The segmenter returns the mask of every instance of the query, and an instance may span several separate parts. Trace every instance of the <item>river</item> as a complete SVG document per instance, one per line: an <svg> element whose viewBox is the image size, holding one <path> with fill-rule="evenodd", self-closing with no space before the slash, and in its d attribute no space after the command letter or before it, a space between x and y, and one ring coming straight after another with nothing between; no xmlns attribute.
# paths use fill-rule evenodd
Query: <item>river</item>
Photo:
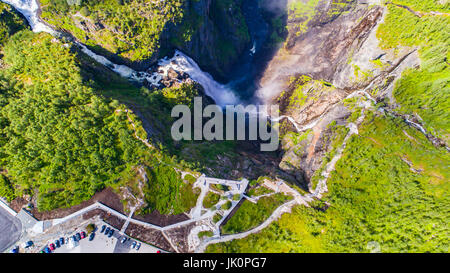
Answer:
<svg viewBox="0 0 450 273"><path fill-rule="evenodd" d="M202 85L207 95L214 99L217 104L221 106L238 104L241 102L229 86L218 83L209 73L202 71L196 62L182 52L176 51L172 58L167 57L159 60L157 72L151 73L140 71L136 71L125 65L116 64L104 57L95 53L79 42L74 43L79 46L83 52L120 75L131 80L142 82L145 80L158 87L160 81L167 73L170 68L180 72L185 72L195 81ZM0 0L12 6L26 18L33 32L46 32L57 37L62 34L52 28L41 20L38 15L39 7L37 0Z"/></svg>

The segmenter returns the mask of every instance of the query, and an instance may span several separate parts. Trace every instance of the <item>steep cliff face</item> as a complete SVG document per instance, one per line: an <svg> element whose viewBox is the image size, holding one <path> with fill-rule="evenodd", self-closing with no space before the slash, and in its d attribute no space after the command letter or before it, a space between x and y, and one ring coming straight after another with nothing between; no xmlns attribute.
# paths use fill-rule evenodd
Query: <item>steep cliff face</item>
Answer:
<svg viewBox="0 0 450 273"><path fill-rule="evenodd" d="M378 101L388 100L390 109L397 107L393 94L395 81L401 77L403 71L408 68L418 67L420 63L416 49L408 47L399 47L394 50L381 48L377 33L378 28L383 22L387 12L385 7L362 1L351 1L333 0L313 1L291 0L288 4L287 38L283 46L270 62L261 82L263 87L258 95L265 101L279 103L282 114L292 117L299 125L309 128L299 133L289 123L285 124L283 137L280 168L296 176L298 182L306 181L310 189L313 188L319 172L330 159L330 155L335 152L346 130L346 126L357 118L360 110L349 94L365 89Z"/></svg>
<svg viewBox="0 0 450 273"><path fill-rule="evenodd" d="M163 40L163 48L170 49L174 47L184 52L190 56L205 70L212 73L218 79L225 79L230 70L239 57L246 49L250 49L250 37L245 18L242 12L242 0L200 0L198 1L187 1L185 7L185 14L181 23L173 25L169 27Z"/></svg>

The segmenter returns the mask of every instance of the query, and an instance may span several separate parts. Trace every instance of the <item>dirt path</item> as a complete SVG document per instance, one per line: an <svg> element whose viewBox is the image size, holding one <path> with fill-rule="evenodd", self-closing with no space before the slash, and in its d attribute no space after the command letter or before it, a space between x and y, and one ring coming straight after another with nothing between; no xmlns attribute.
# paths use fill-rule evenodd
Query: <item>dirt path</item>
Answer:
<svg viewBox="0 0 450 273"><path fill-rule="evenodd" d="M415 16L420 18L424 16L450 16L450 13L445 13L436 11L432 11L426 12L418 11L414 10L408 6L395 3L391 2L387 2L384 4L389 5L393 5L397 7L402 8L410 12L415 15Z"/></svg>

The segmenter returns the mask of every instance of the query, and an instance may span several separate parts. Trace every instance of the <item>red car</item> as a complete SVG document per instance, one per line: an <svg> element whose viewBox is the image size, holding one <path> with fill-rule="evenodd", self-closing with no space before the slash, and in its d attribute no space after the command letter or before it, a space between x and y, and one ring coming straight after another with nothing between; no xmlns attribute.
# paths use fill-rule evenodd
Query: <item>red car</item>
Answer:
<svg viewBox="0 0 450 273"><path fill-rule="evenodd" d="M81 239L84 239L86 237L86 233L84 232L85 231L81 232Z"/></svg>
<svg viewBox="0 0 450 273"><path fill-rule="evenodd" d="M55 243L51 243L49 246L52 251L56 249L55 245L53 244Z"/></svg>

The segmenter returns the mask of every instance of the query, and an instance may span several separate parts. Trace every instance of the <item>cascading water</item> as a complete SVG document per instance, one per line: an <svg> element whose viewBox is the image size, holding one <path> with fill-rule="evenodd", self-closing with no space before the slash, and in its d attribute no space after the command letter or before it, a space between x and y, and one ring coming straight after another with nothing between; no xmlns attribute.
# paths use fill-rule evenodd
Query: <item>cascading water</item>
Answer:
<svg viewBox="0 0 450 273"><path fill-rule="evenodd" d="M12 6L26 18L29 24L34 32L47 32L54 35L58 33L44 23L42 21L38 16L39 6L38 2L35 0L0 0L3 2L8 4Z"/></svg>
<svg viewBox="0 0 450 273"><path fill-rule="evenodd" d="M108 67L112 70L120 75L129 79L141 82L145 80L158 87L160 81L167 73L170 68L180 72L185 72L195 81L202 85L207 95L214 99L217 104L221 106L232 104L238 104L239 100L230 88L215 81L210 74L201 70L194 60L179 51L176 51L174 57L169 59L167 57L159 61L158 72L151 73L136 71L125 65L119 65L112 62L106 58L91 51L84 45L78 42L74 42L80 47L83 52L100 63ZM0 0L12 6L26 18L34 32L46 32L57 37L60 34L42 21L38 16L39 6L37 0Z"/></svg>

